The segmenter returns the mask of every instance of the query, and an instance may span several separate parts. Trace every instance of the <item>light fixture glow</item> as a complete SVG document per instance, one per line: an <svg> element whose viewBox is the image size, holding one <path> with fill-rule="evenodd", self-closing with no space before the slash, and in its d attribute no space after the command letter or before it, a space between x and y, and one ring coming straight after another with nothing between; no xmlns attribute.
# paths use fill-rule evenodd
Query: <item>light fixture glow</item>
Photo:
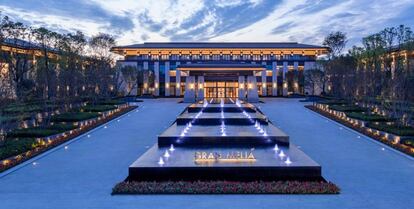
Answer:
<svg viewBox="0 0 414 209"><path fill-rule="evenodd" d="M167 149L164 154L165 159L166 158L169 158L170 156L169 152L168 151Z"/></svg>
<svg viewBox="0 0 414 209"><path fill-rule="evenodd" d="M163 159L162 158L161 156L158 162L158 164L162 166L163 165L165 164Z"/></svg>

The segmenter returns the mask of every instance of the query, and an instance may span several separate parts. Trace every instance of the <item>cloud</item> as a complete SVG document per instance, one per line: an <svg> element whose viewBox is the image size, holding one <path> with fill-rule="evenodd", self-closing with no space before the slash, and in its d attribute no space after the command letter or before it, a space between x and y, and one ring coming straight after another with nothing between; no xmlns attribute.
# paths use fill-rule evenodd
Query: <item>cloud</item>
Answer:
<svg viewBox="0 0 414 209"><path fill-rule="evenodd" d="M402 24L414 27L414 21L411 16L414 5L413 0L379 0L375 1L365 0L225 0L142 0L138 1L124 0L70 0L62 1L46 0L40 1L20 0L18 1L8 1L0 3L0 10L5 14L30 25L48 27L53 30L64 32L83 31L86 35L91 36L100 32L113 34L117 39L118 44L131 44L146 41L294 41L312 44L320 44L324 36L333 31L339 30L344 32L348 35L350 44L357 44L362 37L387 27Z"/></svg>

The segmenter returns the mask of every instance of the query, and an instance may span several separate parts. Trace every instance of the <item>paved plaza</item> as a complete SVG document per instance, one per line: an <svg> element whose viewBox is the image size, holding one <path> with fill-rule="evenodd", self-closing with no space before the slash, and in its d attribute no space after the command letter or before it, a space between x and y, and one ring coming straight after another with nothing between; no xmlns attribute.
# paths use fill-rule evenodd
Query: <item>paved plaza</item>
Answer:
<svg viewBox="0 0 414 209"><path fill-rule="evenodd" d="M274 124L289 135L291 141L322 166L323 177L339 185L342 194L336 195L146 195L110 196L112 187L128 175L128 166L156 142L156 136L166 129L185 108L187 104L177 103L179 99L157 99L145 100L137 110L112 121L105 126L100 127L68 143L66 150L64 145L0 175L0 208L10 209L19 208L59 209L80 208L112 209L117 208L274 208L345 208L349 209L356 208L410 208L414 203L413 195L414 181L414 159L394 151L338 124L304 108L304 104L295 99L268 98L258 105Z"/></svg>

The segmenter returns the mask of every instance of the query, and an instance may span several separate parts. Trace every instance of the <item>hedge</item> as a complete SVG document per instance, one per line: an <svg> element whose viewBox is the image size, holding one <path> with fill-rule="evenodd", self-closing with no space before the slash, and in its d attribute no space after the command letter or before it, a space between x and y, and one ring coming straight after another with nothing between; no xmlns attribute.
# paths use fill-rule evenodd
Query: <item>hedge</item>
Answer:
<svg viewBox="0 0 414 209"><path fill-rule="evenodd" d="M118 105L125 104L126 102L122 100L106 100L104 101L97 102L101 105Z"/></svg>
<svg viewBox="0 0 414 209"><path fill-rule="evenodd" d="M0 160L11 157L30 150L38 146L40 146L39 145L35 139L31 138L21 138L17 139L6 139L4 143L0 148Z"/></svg>
<svg viewBox="0 0 414 209"><path fill-rule="evenodd" d="M333 105L328 107L330 108L330 109L343 112L364 112L368 109L360 107L356 105Z"/></svg>
<svg viewBox="0 0 414 209"><path fill-rule="evenodd" d="M393 119L389 118L388 117L376 114L368 114L364 112L345 112L346 116L352 118L361 120L371 122L369 121L378 122L382 122L393 121Z"/></svg>
<svg viewBox="0 0 414 209"><path fill-rule="evenodd" d="M404 139L402 140L402 144L409 146L413 148L414 148L414 138L412 139Z"/></svg>
<svg viewBox="0 0 414 209"><path fill-rule="evenodd" d="M116 106L112 105L87 105L83 107L82 106L82 110L85 112L103 112L111 110L116 109Z"/></svg>
<svg viewBox="0 0 414 209"><path fill-rule="evenodd" d="M93 112L66 112L68 113L64 113L57 115L52 116L51 119L52 122L76 122L90 119L99 117L100 115L99 113Z"/></svg>
<svg viewBox="0 0 414 209"><path fill-rule="evenodd" d="M51 126L45 127L35 127L20 129L16 129L6 134L8 138L9 137L34 137L32 138L41 137L45 137L61 133L66 131L71 130L76 128L76 126L68 124L56 124Z"/></svg>
<svg viewBox="0 0 414 209"><path fill-rule="evenodd" d="M6 114L11 114L23 112L38 112L44 109L42 107L38 105L15 105L17 106L12 106L6 107L1 111Z"/></svg>
<svg viewBox="0 0 414 209"><path fill-rule="evenodd" d="M319 101L316 103L331 105L341 105L346 104L348 103L343 100L321 100L323 101Z"/></svg>
<svg viewBox="0 0 414 209"><path fill-rule="evenodd" d="M388 125L384 123L374 124L376 123L369 123L365 125L367 126L367 127L375 129L386 132L400 136L414 136L414 129L413 127L405 126L392 125Z"/></svg>

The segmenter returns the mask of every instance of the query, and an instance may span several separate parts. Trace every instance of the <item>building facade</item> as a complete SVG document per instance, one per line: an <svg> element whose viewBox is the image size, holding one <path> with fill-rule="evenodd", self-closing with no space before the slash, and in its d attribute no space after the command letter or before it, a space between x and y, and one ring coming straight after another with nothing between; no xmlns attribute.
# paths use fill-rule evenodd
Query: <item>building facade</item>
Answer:
<svg viewBox="0 0 414 209"><path fill-rule="evenodd" d="M304 71L313 68L317 57L328 52L326 47L290 42L286 43L276 42L239 43L223 42L171 42L167 43L147 43L114 47L111 51L124 57L118 61L119 66L134 66L137 70L152 73L144 73L143 82L137 88L137 94L150 94L156 96L177 97L184 96L184 101L191 102L208 98L234 98L245 99L251 102L258 101L258 96L286 96L290 94L305 94L304 81Z"/></svg>

